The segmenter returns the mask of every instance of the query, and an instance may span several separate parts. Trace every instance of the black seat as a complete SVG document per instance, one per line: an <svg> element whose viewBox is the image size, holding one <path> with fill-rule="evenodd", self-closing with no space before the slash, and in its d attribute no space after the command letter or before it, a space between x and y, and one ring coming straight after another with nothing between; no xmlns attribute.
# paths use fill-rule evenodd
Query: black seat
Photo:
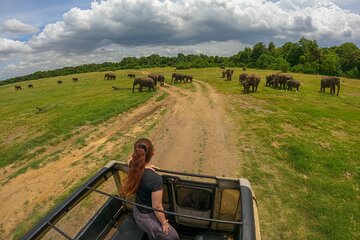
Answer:
<svg viewBox="0 0 360 240"><path fill-rule="evenodd" d="M140 240L147 239L146 234L146 233L139 228L136 223L131 212L130 212L124 221L118 228L112 239L113 240Z"/></svg>
<svg viewBox="0 0 360 240"><path fill-rule="evenodd" d="M226 240L228 239L228 235L224 233L210 232L200 232L195 236L194 240L219 240L223 239Z"/></svg>

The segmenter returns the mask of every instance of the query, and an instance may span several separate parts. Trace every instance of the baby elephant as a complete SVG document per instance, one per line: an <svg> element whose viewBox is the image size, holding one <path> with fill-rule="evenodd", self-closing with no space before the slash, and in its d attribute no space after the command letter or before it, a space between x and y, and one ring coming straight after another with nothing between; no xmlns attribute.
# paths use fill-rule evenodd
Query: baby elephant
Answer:
<svg viewBox="0 0 360 240"><path fill-rule="evenodd" d="M296 88L297 91L299 91L299 89L300 85L301 85L299 81L294 79L291 79L286 81L287 89L287 90L291 90L292 92L292 87Z"/></svg>

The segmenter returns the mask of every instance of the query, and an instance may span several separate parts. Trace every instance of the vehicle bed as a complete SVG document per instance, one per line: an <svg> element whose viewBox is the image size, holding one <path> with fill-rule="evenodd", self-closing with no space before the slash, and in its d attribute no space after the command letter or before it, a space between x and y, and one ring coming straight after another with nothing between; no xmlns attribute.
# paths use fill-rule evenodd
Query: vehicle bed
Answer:
<svg viewBox="0 0 360 240"><path fill-rule="evenodd" d="M163 204L169 222L175 227L182 239L203 240L207 239L242 240L261 240L256 200L249 182L245 179L239 178L227 178L196 174L183 173L164 170L156 171L162 176L164 185ZM119 240L117 239L142 240L148 239L145 233L137 227L132 214L132 209L136 204L133 198L124 198L119 192L121 184L127 175L128 168L127 163L112 161L97 173L43 219L30 231L22 239L72 239L77 240L102 239ZM139 205L146 208L150 207Z"/></svg>

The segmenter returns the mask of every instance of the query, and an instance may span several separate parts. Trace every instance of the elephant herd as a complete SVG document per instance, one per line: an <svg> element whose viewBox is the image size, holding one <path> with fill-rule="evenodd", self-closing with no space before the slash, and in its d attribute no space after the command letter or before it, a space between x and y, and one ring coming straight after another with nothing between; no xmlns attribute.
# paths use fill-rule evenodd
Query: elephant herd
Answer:
<svg viewBox="0 0 360 240"><path fill-rule="evenodd" d="M265 86L292 91L293 87L298 92L301 84L298 80L294 79L292 75L289 74L277 73L266 76L266 81ZM252 92L256 92L259 84L261 80L260 77L254 74L243 73L239 75L239 80L240 84L244 86L244 93L249 93L251 88ZM337 95L339 95L340 87L340 78L336 77L329 77L327 76L322 78L320 83L321 85L320 92L325 92L325 88L330 88L330 94L335 94L337 86ZM233 70L227 69L222 71L222 78L226 78L226 80L230 81L233 74ZM246 71L246 68L243 68L243 71Z"/></svg>
<svg viewBox="0 0 360 240"><path fill-rule="evenodd" d="M133 86L133 93L135 89L135 86L139 85L138 91L142 92L143 88L146 87L150 90L148 91L154 90L155 92L155 87L157 86L157 82L159 82L161 86L163 86L165 82L165 76L161 74L151 73L146 76L147 77L136 78L134 79ZM183 82L184 83L188 83L193 81L193 76L180 73L172 73L171 79L171 83L179 83Z"/></svg>
<svg viewBox="0 0 360 240"><path fill-rule="evenodd" d="M134 79L133 86L133 91L134 93L135 86L138 85L139 85L138 91L139 90L141 93L144 87L148 87L150 92L151 88L154 92L157 85L157 82L159 82L161 86L163 86L165 82L165 76L161 74L151 73L146 76L147 77L136 78ZM134 76L135 78L135 75Z"/></svg>
<svg viewBox="0 0 360 240"><path fill-rule="evenodd" d="M289 74L276 73L274 74L273 74L266 76L266 84L264 85L269 86L275 88L290 90L292 90L293 86L298 92L301 85L299 81L295 79L293 79L293 76Z"/></svg>
<svg viewBox="0 0 360 240"><path fill-rule="evenodd" d="M293 88L299 91L301 84L298 80L294 79L292 75L288 74L280 73L275 73L266 76L266 80L265 85L276 89L292 90ZM158 81L162 87L165 82L165 77L161 74L151 73L144 77L136 78L135 74L131 73L126 76L129 78L134 78L133 85L133 93L136 85L140 85L138 89L141 93L144 87L149 88L149 91L154 91ZM254 74L243 73L239 75L239 81L244 89L244 93L250 93L250 87L252 92L256 92L261 80L259 76ZM326 76L321 79L320 84L320 92L325 92L325 88L330 88L330 94L334 94L339 95L340 87L340 78L332 76ZM172 73L171 78L171 83L187 83L193 81L193 77L194 76L180 73ZM222 78L226 77L226 81L231 81L234 73L234 70L229 69L225 70L225 67L222 66ZM104 80L115 80L117 76L113 73L106 73L104 76ZM20 90L23 88L19 85L14 85L15 90ZM76 82L80 81L78 77L73 77L71 81ZM27 84L28 88L34 88L33 84ZM62 85L63 81L62 80L58 80L57 83ZM245 66L242 71L246 71Z"/></svg>
<svg viewBox="0 0 360 240"><path fill-rule="evenodd" d="M188 75L180 73L172 73L172 76L171 83L182 83L180 82L186 83L191 82L193 81L193 77L192 75Z"/></svg>

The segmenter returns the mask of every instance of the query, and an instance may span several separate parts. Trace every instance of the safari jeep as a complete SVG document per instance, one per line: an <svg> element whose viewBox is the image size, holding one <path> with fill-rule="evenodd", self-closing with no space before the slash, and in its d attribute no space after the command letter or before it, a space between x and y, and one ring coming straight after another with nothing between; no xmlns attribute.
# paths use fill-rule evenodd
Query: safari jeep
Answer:
<svg viewBox="0 0 360 240"><path fill-rule="evenodd" d="M163 179L164 189L163 199L164 211L169 221L177 230L181 239L208 240L261 240L256 200L248 180L244 179L219 177L162 170L157 170ZM128 168L126 163L112 161L79 188L75 192L37 224L34 228L25 235L22 239L63 239L90 240L95 239L124 240L144 240L148 239L145 233L136 225L132 213L133 206L138 205L147 208L147 206L136 204L133 198L127 199L123 198L119 192L122 183L127 174Z"/></svg>

